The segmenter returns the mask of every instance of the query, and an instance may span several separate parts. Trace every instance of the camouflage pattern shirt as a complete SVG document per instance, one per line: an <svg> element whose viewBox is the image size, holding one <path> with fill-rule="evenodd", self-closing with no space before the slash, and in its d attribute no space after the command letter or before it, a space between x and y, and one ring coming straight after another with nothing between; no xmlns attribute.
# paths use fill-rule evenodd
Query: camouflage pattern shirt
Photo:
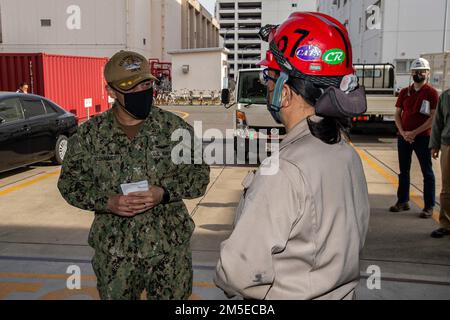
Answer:
<svg viewBox="0 0 450 320"><path fill-rule="evenodd" d="M95 218L89 234L89 244L96 250L100 250L105 253L121 257L132 255L139 257L149 257L166 253L179 246L188 244L194 228L194 224L182 199L192 199L204 195L209 181L209 167L202 161L198 164L194 164L194 158L201 159L202 150L194 147L194 134L191 126L174 114L152 107L151 113L134 139L130 140L118 126L112 109L80 126L77 133L70 140L58 184L61 194L68 203L84 210L95 211ZM121 193L120 184L142 181L147 179L149 184L166 188L170 195L170 201L166 204L160 204L144 213L131 218L121 217L107 211L107 203L110 196ZM190 148L192 163L175 164L171 158L172 148L181 144L171 139L172 133L178 129L186 129L192 138L191 143L184 145Z"/></svg>

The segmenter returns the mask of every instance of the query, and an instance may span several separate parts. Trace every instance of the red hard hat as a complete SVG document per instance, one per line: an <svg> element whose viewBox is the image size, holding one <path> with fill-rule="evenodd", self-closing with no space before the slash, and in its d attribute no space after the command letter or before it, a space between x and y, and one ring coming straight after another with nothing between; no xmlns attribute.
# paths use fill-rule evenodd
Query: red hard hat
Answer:
<svg viewBox="0 0 450 320"><path fill-rule="evenodd" d="M318 79L325 79L327 77L340 77L354 73L352 62L352 48L346 28L337 20L325 14L313 12L297 12L290 15L288 19L278 27L270 26L271 30L266 30L266 39L270 44L270 48L267 52L266 59L260 62L259 64L275 70L286 71L289 75L299 77L316 82L323 82Z"/></svg>

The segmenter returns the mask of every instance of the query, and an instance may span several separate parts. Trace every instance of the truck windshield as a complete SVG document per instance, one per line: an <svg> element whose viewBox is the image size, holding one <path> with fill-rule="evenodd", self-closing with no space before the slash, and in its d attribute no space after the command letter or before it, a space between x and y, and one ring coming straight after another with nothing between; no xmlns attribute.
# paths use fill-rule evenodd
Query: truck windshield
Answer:
<svg viewBox="0 0 450 320"><path fill-rule="evenodd" d="M246 71L240 72L238 91L238 103L253 104L261 104L266 105L266 94L267 90L265 85L260 82L259 71L251 70L253 71Z"/></svg>

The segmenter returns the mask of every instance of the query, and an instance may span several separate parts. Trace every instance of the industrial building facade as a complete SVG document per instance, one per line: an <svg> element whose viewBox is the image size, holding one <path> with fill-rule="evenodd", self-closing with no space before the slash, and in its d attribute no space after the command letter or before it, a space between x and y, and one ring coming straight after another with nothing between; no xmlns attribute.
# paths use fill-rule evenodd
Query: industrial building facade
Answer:
<svg viewBox="0 0 450 320"><path fill-rule="evenodd" d="M338 19L347 27L352 44L354 63L392 63L395 67L397 78L397 87L401 88L407 86L410 79L409 72L410 63L424 53L430 53L441 52L449 48L450 35L445 25L448 0L434 0L430 1L416 0L318 0L318 11L328 14Z"/></svg>
<svg viewBox="0 0 450 320"><path fill-rule="evenodd" d="M220 33L224 40L224 46L231 51L228 57L230 68L230 76L236 76L236 71L240 69L255 67L268 48L268 44L262 42L258 35L261 26L268 24L279 24L289 16L292 12L299 11L316 11L316 0L285 0L281 1L277 0L217 0L216 7L216 17L220 24Z"/></svg>
<svg viewBox="0 0 450 320"><path fill-rule="evenodd" d="M169 61L172 57L166 53L172 50L219 47L219 24L212 15L195 0L38 0L0 0L0 52L44 52L58 54L89 56L109 56L122 49L134 50L148 57Z"/></svg>

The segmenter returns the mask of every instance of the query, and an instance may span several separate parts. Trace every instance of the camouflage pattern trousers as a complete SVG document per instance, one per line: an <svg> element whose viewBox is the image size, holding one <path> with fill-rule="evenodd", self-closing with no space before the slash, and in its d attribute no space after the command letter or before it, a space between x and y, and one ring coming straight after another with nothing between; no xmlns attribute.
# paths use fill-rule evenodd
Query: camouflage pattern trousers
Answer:
<svg viewBox="0 0 450 320"><path fill-rule="evenodd" d="M189 246L183 246L173 251L169 254L148 258L139 258L135 256L125 257L118 257L96 250L92 261L92 265L97 278L97 289L102 300L139 300L145 289L148 300L185 300L189 298L192 292L193 275L192 264L192 256Z"/></svg>

